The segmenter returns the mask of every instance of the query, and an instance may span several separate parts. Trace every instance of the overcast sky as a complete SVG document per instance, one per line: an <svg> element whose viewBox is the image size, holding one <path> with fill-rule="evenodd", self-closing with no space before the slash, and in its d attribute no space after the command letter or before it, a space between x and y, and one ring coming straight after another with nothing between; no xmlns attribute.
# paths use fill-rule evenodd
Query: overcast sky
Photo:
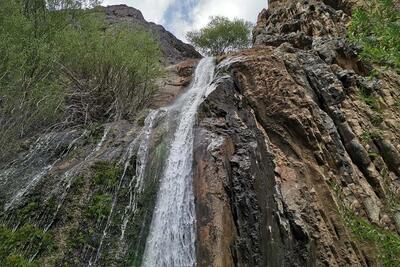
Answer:
<svg viewBox="0 0 400 267"><path fill-rule="evenodd" d="M103 0L103 5L124 4L141 10L146 20L161 24L179 38L183 40L186 32L194 29L198 29L206 25L210 16L220 15L232 18L242 18L252 22L256 22L257 17L260 11L267 6L267 0Z"/></svg>

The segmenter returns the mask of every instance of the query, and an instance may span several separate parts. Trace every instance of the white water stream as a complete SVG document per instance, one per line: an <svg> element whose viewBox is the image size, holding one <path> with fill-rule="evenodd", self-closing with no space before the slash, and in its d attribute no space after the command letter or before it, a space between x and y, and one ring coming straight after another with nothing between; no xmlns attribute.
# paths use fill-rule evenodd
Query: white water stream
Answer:
<svg viewBox="0 0 400 267"><path fill-rule="evenodd" d="M213 79L215 66L214 59L210 58L204 58L199 64L196 70L193 84L190 89L179 98L169 110L177 112L179 114L177 118L177 127L169 147L169 152L161 179L155 208L143 258L142 267L166 266L194 266L196 262L195 250L196 230L196 220L192 178L193 152L193 130L195 123L197 112L199 106L207 95L214 88L211 84Z"/></svg>

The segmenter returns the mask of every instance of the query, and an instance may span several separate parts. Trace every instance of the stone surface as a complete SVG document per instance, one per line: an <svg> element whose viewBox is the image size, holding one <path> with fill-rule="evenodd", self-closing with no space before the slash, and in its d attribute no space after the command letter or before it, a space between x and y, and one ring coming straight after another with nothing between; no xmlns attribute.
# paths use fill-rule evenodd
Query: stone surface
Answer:
<svg viewBox="0 0 400 267"><path fill-rule="evenodd" d="M346 41L346 28L353 3L349 1L270 1L270 10L262 10L254 31L254 48L218 59L229 63L220 72L224 78L202 106L196 138L195 176L199 219L198 225L199 239L198 257L200 266L379 266L377 251L353 238L343 216L344 209L394 233L398 230L398 206L392 207L393 195L399 195L399 144L400 113L395 104L400 98L400 76L389 70L382 70L377 77L372 78L368 75L374 67L358 60L357 55L361 49Z"/></svg>

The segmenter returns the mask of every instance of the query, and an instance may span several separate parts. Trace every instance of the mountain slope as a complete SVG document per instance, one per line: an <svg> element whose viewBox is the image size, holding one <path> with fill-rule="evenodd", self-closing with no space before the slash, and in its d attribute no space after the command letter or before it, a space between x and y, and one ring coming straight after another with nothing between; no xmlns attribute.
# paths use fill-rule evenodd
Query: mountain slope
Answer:
<svg viewBox="0 0 400 267"><path fill-rule="evenodd" d="M160 43L160 47L166 59L166 64L175 64L182 61L187 60L185 59L201 58L201 55L190 45L182 42L169 32L162 26L151 22L147 22L140 11L134 8L123 5L117 5L113 6L108 6L103 9L106 14L106 18L111 24L116 23L120 23L122 22L142 27L147 30L153 33L154 38Z"/></svg>

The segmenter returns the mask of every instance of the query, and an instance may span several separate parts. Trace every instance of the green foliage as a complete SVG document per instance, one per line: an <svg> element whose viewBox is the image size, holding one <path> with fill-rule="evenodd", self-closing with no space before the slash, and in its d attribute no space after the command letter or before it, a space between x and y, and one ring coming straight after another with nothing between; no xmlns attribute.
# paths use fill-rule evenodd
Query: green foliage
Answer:
<svg viewBox="0 0 400 267"><path fill-rule="evenodd" d="M158 46L150 34L141 29L120 25L106 27L104 14L81 9L97 4L96 0L79 1L65 0L50 0L46 9L45 0L1 0L0 5L0 145L3 152L0 156L0 161L9 158L11 153L18 150L19 141L50 127L86 124L124 118L129 119L137 114L136 112L146 106L155 89L154 81L161 73L160 59L161 54Z"/></svg>
<svg viewBox="0 0 400 267"><path fill-rule="evenodd" d="M382 137L382 133L378 131L374 131L372 132L368 131L364 131L361 135L361 140L366 143L367 143L374 140L381 139Z"/></svg>
<svg viewBox="0 0 400 267"><path fill-rule="evenodd" d="M363 49L361 56L365 59L370 60L377 63L390 65L400 70L400 13L398 8L394 8L396 0L373 0L371 1L367 1L363 7L354 11L352 17L352 21L349 27L349 36L351 40L362 45Z"/></svg>
<svg viewBox="0 0 400 267"><path fill-rule="evenodd" d="M19 210L18 214L20 219L27 219L33 214L38 211L39 207L38 203L34 201L30 202L29 202L26 206Z"/></svg>
<svg viewBox="0 0 400 267"><path fill-rule="evenodd" d="M16 254L11 254L6 257L2 263L2 266L5 267L38 267L38 264L31 262L26 258L20 255Z"/></svg>
<svg viewBox="0 0 400 267"><path fill-rule="evenodd" d="M38 250L47 248L47 249L51 247L53 243L53 239L49 233L45 233L40 229L34 226L29 224L25 224L25 225L15 230L12 229L3 225L0 225L0 266L10 266L32 267L38 265L34 263L29 263L29 257L33 255L27 254L28 253L36 253ZM26 250L29 246L31 250Z"/></svg>
<svg viewBox="0 0 400 267"><path fill-rule="evenodd" d="M68 44L61 54L62 70L67 78L67 86L71 91L68 95L68 102L72 102L73 106L68 106L69 121L75 123L87 123L87 121L98 121L104 118L119 119L129 119L146 106L155 90L154 80L161 75L160 59L161 53L158 45L149 33L141 29L122 24L112 26L103 31L99 30L105 28L104 21L101 14L95 13L86 16L80 20L80 24L78 28L73 25L69 26L59 40L60 44Z"/></svg>
<svg viewBox="0 0 400 267"><path fill-rule="evenodd" d="M381 115L383 114L378 113L374 113L371 118L371 121L372 125L376 126L376 127L382 124L384 120L383 116Z"/></svg>
<svg viewBox="0 0 400 267"><path fill-rule="evenodd" d="M362 88L359 89L359 93L358 95L361 101L365 102L371 109L375 111L380 112L381 108L380 106L379 99L373 95L373 94Z"/></svg>
<svg viewBox="0 0 400 267"><path fill-rule="evenodd" d="M348 226L356 237L360 239L361 241L369 244L374 246L378 249L377 253L384 266L392 267L396 266L400 266L400 236L392 232L381 229L378 227L373 225L367 221L352 214L348 213L346 217L346 222Z"/></svg>
<svg viewBox="0 0 400 267"><path fill-rule="evenodd" d="M187 39L197 48L207 55L212 56L222 55L228 52L235 51L247 48L250 44L251 34L250 27L251 29L251 23L240 19L230 20L228 18L219 16L215 17L213 16L207 26L198 31L187 32Z"/></svg>
<svg viewBox="0 0 400 267"><path fill-rule="evenodd" d="M16 146L13 140L26 135L35 130L55 122L60 113L59 105L62 101L62 96L58 82L53 78L56 74L54 70L56 57L56 52L51 46L49 41L52 29L44 33L44 26L36 20L32 21L25 17L22 9L16 1L6 0L0 2L0 108L0 146L4 149L1 158ZM51 17L47 20L52 21Z"/></svg>
<svg viewBox="0 0 400 267"><path fill-rule="evenodd" d="M88 212L89 216L99 221L102 217L108 216L110 212L112 204L112 196L108 192L118 183L118 179L122 174L122 170L116 166L107 162L98 162L92 167L93 173L93 182L94 188L93 190L95 193L91 202L88 208Z"/></svg>
<svg viewBox="0 0 400 267"><path fill-rule="evenodd" d="M89 210L89 215L97 220L101 219L102 217L106 217L110 213L112 202L112 198L110 195L106 194L102 194L100 195L95 195L89 207L88 212Z"/></svg>
<svg viewBox="0 0 400 267"><path fill-rule="evenodd" d="M106 190L111 188L116 185L118 179L122 174L121 169L107 162L98 162L91 168L95 171L93 178L95 185L100 187Z"/></svg>
<svg viewBox="0 0 400 267"><path fill-rule="evenodd" d="M372 224L366 220L358 216L341 202L340 199L343 195L342 187L334 181L329 181L328 183L330 187L334 192L339 201L339 212L343 218L348 228L353 234L358 241L364 243L369 246L376 248L376 254L383 266L391 267L400 266L400 236L393 232L379 228L379 227Z"/></svg>
<svg viewBox="0 0 400 267"><path fill-rule="evenodd" d="M396 108L397 109L399 109L400 111L400 99L396 100L396 101L394 105Z"/></svg>

